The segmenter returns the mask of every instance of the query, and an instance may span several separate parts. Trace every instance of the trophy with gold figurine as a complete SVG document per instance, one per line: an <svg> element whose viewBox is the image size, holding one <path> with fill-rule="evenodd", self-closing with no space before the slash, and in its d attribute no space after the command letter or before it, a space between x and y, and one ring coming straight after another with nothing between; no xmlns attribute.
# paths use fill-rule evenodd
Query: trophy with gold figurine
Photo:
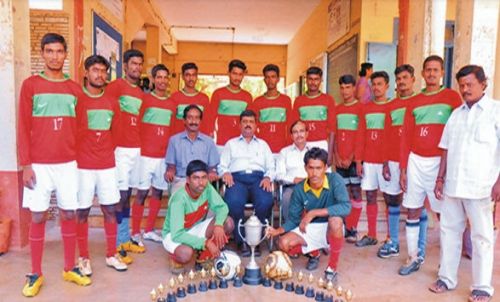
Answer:
<svg viewBox="0 0 500 302"><path fill-rule="evenodd" d="M195 274L193 270L191 270L188 274L189 282L187 286L187 293L190 294L195 294L197 292L195 282L194 284Z"/></svg>
<svg viewBox="0 0 500 302"><path fill-rule="evenodd" d="M176 281L174 277L171 277L168 283L168 284L170 291L168 292L166 302L176 302L176 294L175 289L176 285Z"/></svg>
<svg viewBox="0 0 500 302"><path fill-rule="evenodd" d="M209 291L208 290L208 285L206 281L207 273L205 269L203 267L202 270L200 272L200 279L201 279L199 284L198 291L203 292Z"/></svg>
<svg viewBox="0 0 500 302"><path fill-rule="evenodd" d="M265 274L264 278L262 282L262 285L265 287L271 287L272 285L271 279L269 277L270 267L267 263L264 268L264 272Z"/></svg>
<svg viewBox="0 0 500 302"><path fill-rule="evenodd" d="M216 273L215 268L212 267L211 272L210 270L210 275L211 277L209 281L208 289L213 290L217 289L218 287L217 282L215 278L216 278Z"/></svg>
<svg viewBox="0 0 500 302"><path fill-rule="evenodd" d="M315 300L315 301L320 302L324 302L325 300L324 292L321 290L323 290L325 286L325 282L322 277L320 277L317 282L318 290L316 291Z"/></svg>
<svg viewBox="0 0 500 302"><path fill-rule="evenodd" d="M299 295L303 295L304 293L304 289L303 282L302 284L304 277L304 273L303 275L302 271L298 271L300 272L297 275L297 283L295 287L295 294Z"/></svg>
<svg viewBox="0 0 500 302"><path fill-rule="evenodd" d="M177 279L178 283L178 286L176 295L178 298L182 298L186 297L186 290L184 286L183 285L184 281L184 277L182 273L180 274L179 274Z"/></svg>
<svg viewBox="0 0 500 302"><path fill-rule="evenodd" d="M287 272L287 279L291 280L289 281L291 282L287 282L285 286L285 291L289 292L293 292L295 290L295 286L292 277L293 279L293 272L290 268Z"/></svg>
<svg viewBox="0 0 500 302"><path fill-rule="evenodd" d="M233 287L237 288L242 287L242 280L240 274L241 276L241 265L237 265L239 266L236 266L235 275L233 283Z"/></svg>
<svg viewBox="0 0 500 302"><path fill-rule="evenodd" d="M314 283L314 277L311 272L308 277L308 286L305 293L305 296L309 298L314 298L315 296L314 287L313 289Z"/></svg>

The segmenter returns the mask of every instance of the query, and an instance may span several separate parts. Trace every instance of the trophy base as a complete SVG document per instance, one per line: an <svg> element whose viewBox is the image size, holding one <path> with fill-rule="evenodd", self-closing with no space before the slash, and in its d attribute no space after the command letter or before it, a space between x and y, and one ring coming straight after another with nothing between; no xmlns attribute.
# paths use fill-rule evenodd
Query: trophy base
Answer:
<svg viewBox="0 0 500 302"><path fill-rule="evenodd" d="M260 285L262 282L262 276L261 269L259 268L252 269L246 268L245 271L245 273L243 277L243 283L250 285Z"/></svg>

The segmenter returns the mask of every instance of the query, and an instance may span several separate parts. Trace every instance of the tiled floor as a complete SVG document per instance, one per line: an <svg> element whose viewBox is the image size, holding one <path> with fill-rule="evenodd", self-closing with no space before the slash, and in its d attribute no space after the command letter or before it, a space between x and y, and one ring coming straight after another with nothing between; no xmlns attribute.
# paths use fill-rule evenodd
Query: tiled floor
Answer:
<svg viewBox="0 0 500 302"><path fill-rule="evenodd" d="M104 234L102 229L90 229L90 247L93 263L93 284L88 287L81 287L62 281L61 275L62 267L62 247L59 235L59 228L48 226L43 265L45 281L40 293L33 301L89 301L93 302L108 301L150 301L149 292L160 283L165 284L170 277L167 256L160 244L147 242L147 253L140 255L134 255L134 261L127 272L117 272L105 266L104 259ZM340 276L340 285L351 290L354 294L354 301L439 301L446 302L467 301L471 279L471 262L463 258L459 273L459 284L457 289L438 296L429 292L426 287L435 280L438 266L439 246L438 229L430 229L428 255L425 263L419 272L407 277L402 277L397 274L398 267L403 263L406 246L404 236L402 240L402 253L400 257L387 260L380 259L375 255L378 247L358 248L348 244L344 245L339 266ZM21 292L24 281L24 275L30 268L29 250L26 248L20 251L11 251L0 258L0 301L26 301ZM221 289L189 296L182 301L268 301L313 301L310 299L283 291L277 291L270 288L246 286L238 289L231 286L229 289ZM500 245L497 241L493 281L495 287L500 290ZM304 270L305 258L294 260L294 271ZM326 265L327 257L322 256L321 267ZM318 278L323 272L319 270L313 273ZM492 301L500 301L499 293ZM257 260L263 262L263 258Z"/></svg>

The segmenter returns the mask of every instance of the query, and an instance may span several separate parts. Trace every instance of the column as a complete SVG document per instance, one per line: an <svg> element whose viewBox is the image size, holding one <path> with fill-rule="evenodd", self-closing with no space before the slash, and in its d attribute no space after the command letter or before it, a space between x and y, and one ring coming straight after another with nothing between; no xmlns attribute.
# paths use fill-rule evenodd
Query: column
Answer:
<svg viewBox="0 0 500 302"><path fill-rule="evenodd" d="M151 74L151 69L157 64L161 63L161 52L160 35L160 31L158 26L152 25L145 25L146 33L146 45L145 62L144 67L145 67L144 71L149 75Z"/></svg>

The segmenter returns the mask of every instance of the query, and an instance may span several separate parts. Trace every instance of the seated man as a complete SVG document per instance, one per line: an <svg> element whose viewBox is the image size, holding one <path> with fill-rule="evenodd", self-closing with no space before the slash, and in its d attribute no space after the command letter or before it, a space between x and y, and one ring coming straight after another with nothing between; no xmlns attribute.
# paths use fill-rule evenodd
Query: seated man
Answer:
<svg viewBox="0 0 500 302"><path fill-rule="evenodd" d="M337 277L337 265L339 256L343 243L343 218L350 214L351 206L348 194L342 177L336 173L326 173L328 155L325 150L315 147L307 152L304 158L305 167L307 174L307 178L295 186L290 203L289 218L283 226L276 229L270 227L267 231L268 236L284 235L280 237L279 244L280 249L288 254L309 253L323 248L330 247L330 258L325 273L325 278L329 281L335 282ZM307 268L311 270L317 268L319 261L319 252L316 257L310 256Z"/></svg>
<svg viewBox="0 0 500 302"><path fill-rule="evenodd" d="M171 256L171 265L172 273L180 273L183 269L183 265L189 262L196 250L201 252L197 260L199 263L219 256L221 250L228 241L228 236L234 229L234 222L228 215L228 208L218 193L209 182L208 176L209 170L207 164L200 160L193 160L186 167L186 185L171 196L163 228L163 246Z"/></svg>
<svg viewBox="0 0 500 302"><path fill-rule="evenodd" d="M290 198L296 184L308 177L304 167L303 161L305 153L312 147L307 142L308 133L305 122L298 120L290 126L290 131L293 144L283 148L280 152L276 162L276 179L283 185L282 208L282 214L285 222L288 218Z"/></svg>
<svg viewBox="0 0 500 302"><path fill-rule="evenodd" d="M256 216L263 222L270 216L273 204L272 187L272 180L274 173L274 159L269 146L264 140L260 139L255 136L256 124L256 114L250 110L245 110L240 115L240 121L241 135L229 140L224 147L221 156L219 171L222 176L223 181L227 187L224 198L229 207L229 214L236 223L244 217L244 207L247 202L252 202L254 206ZM233 235L243 257L250 257L250 250L248 246L243 244L242 239L236 230ZM255 251L256 256L260 256L260 249L257 247Z"/></svg>

